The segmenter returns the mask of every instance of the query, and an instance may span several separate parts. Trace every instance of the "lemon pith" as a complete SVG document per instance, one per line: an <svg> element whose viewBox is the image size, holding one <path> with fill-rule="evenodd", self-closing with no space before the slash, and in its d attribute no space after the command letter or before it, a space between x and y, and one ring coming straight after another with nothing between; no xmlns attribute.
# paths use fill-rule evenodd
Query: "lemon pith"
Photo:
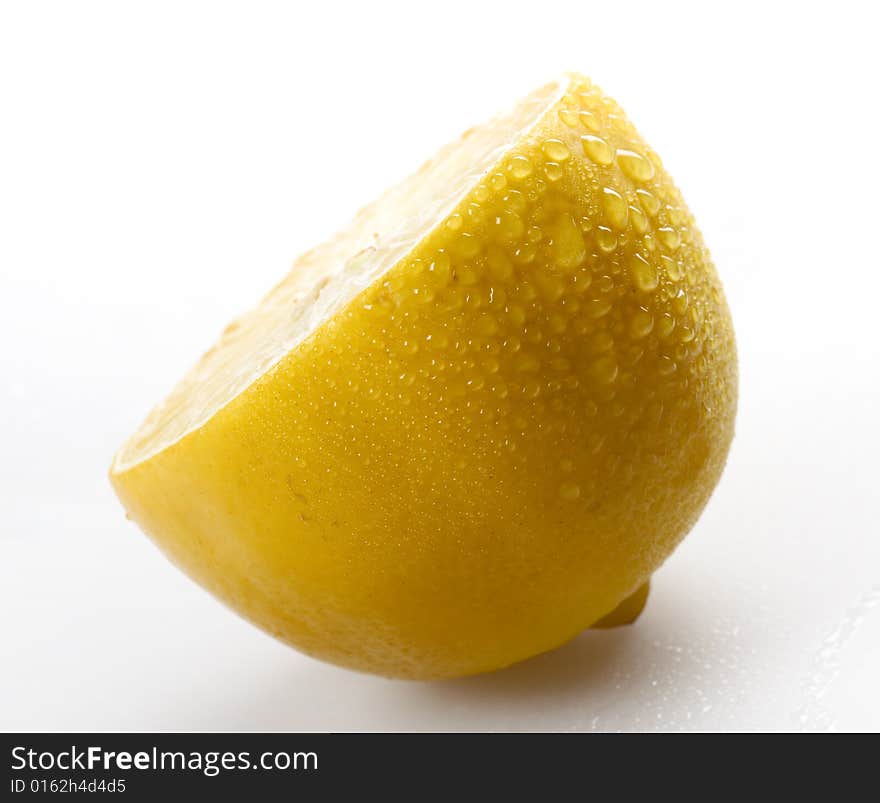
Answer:
<svg viewBox="0 0 880 803"><path fill-rule="evenodd" d="M116 456L110 477L127 511L177 565L250 621L311 655L356 669L409 678L448 677L496 669L561 644L604 616L642 585L691 528L720 476L733 433L737 376L733 330L723 291L694 221L661 164L614 103L582 77L573 76L535 93L509 116L472 132L360 216L345 234L299 259L289 277L216 346Z"/></svg>

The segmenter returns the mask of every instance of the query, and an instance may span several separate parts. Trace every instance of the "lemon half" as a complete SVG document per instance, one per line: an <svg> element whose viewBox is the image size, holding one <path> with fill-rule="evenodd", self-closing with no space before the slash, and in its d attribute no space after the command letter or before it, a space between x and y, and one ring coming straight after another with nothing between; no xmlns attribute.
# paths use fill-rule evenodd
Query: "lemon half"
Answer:
<svg viewBox="0 0 880 803"><path fill-rule="evenodd" d="M719 479L733 434L737 383L734 334L722 287L692 216L655 153L645 144L618 106L584 78L573 74L533 92L510 112L468 132L363 211L340 234L299 258L286 278L253 310L234 323L115 456L111 480L128 513L178 567L251 622L310 655L355 669L396 677L439 678L494 670L559 645L608 614L632 594L637 612L646 594L637 592L693 525Z"/></svg>

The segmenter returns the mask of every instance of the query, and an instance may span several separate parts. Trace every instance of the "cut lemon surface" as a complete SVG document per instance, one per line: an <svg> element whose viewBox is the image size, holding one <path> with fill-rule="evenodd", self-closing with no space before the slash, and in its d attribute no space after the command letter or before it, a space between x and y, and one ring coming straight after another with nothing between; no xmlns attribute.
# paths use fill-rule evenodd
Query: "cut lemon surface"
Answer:
<svg viewBox="0 0 880 803"><path fill-rule="evenodd" d="M612 623L634 619L646 599L648 579L696 521L721 473L733 433L737 377L734 335L722 288L694 220L655 153L643 141L616 104L583 77L573 75L538 89L512 111L468 132L359 214L343 232L299 258L286 278L254 309L236 321L117 453L110 477L128 513L179 567L250 621L311 655L355 669L408 678L448 677L492 670L555 647L621 606Z"/></svg>

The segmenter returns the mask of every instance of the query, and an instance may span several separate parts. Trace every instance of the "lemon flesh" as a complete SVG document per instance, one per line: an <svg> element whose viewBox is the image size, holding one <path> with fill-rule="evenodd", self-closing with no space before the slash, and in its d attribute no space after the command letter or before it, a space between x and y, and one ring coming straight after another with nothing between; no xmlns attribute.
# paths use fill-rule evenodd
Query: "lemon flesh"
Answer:
<svg viewBox="0 0 880 803"><path fill-rule="evenodd" d="M115 456L110 478L127 512L178 566L247 619L312 656L360 670L407 678L451 677L496 669L562 644L633 596L691 528L719 479L733 433L737 379L734 335L722 288L694 220L655 153L644 143L617 105L581 76L573 75L537 90L509 113L469 132L359 214L345 231L298 259L289 275L252 311L233 324Z"/></svg>

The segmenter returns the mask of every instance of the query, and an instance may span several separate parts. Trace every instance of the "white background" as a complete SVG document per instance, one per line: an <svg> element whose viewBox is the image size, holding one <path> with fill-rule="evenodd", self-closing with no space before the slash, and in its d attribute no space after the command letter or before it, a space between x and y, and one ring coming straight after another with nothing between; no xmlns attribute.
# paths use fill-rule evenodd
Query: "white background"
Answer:
<svg viewBox="0 0 880 803"><path fill-rule="evenodd" d="M2 729L880 729L880 531L877 520L880 372L878 217L880 202L877 28L865 3L719 4L548 2L337 3L39 2L0 2L0 724ZM695 530L657 575L647 612L634 628L585 634L558 651L494 675L434 684L396 682L350 673L304 658L242 622L177 572L125 518L105 479L112 453L231 317L254 302L283 275L294 256L340 225L363 203L414 168L438 146L565 69L586 72L622 103L682 188L713 252L733 310L740 350L741 392L737 436L723 481Z"/></svg>

